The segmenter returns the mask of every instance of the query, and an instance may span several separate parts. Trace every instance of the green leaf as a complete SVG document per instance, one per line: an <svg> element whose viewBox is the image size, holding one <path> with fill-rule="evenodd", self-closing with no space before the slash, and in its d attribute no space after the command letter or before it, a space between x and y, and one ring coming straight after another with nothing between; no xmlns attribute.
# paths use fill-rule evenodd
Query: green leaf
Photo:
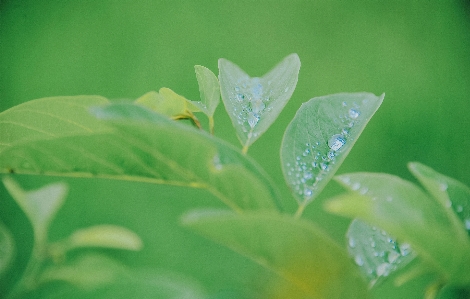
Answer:
<svg viewBox="0 0 470 299"><path fill-rule="evenodd" d="M69 97L56 97L44 98L31 101L18 105L0 113L0 152L20 142L43 139L48 139L71 135L84 134L106 130L106 126L91 115L87 109L91 106L96 106L110 103L107 99L97 96L71 96Z"/></svg>
<svg viewBox="0 0 470 299"><path fill-rule="evenodd" d="M220 89L218 80L214 73L204 66L197 65L194 67L199 87L201 101L192 103L197 107L203 112L210 118L212 118L217 107L220 101Z"/></svg>
<svg viewBox="0 0 470 299"><path fill-rule="evenodd" d="M443 175L424 165L416 162L407 164L409 169L425 188L441 205L447 213L447 216L454 225L454 231L456 234L460 234L461 238L466 238L470 232L470 189L459 181ZM462 229L464 226L467 231L467 233Z"/></svg>
<svg viewBox="0 0 470 299"><path fill-rule="evenodd" d="M10 266L15 254L15 247L13 238L10 232L6 226L0 221L0 278Z"/></svg>
<svg viewBox="0 0 470 299"><path fill-rule="evenodd" d="M161 88L158 93L154 91L149 92L134 101L136 103L145 107L153 111L167 116L175 120L182 119L189 119L193 120L196 125L200 127L199 121L198 120L193 113L200 111L198 107L191 101L188 100L182 96L177 94L169 88Z"/></svg>
<svg viewBox="0 0 470 299"><path fill-rule="evenodd" d="M68 238L53 245L61 247L66 250L70 250L78 248L89 247L98 247L119 249L139 251L143 246L141 238L133 232L126 228L114 225L97 225L94 226L74 231Z"/></svg>
<svg viewBox="0 0 470 299"><path fill-rule="evenodd" d="M4 177L3 182L6 188L13 198L21 208L32 224L36 244L44 244L47 240L47 232L51 221L64 202L68 189L66 185L62 183L56 183L45 186L37 190L31 191L24 191L11 177Z"/></svg>
<svg viewBox="0 0 470 299"><path fill-rule="evenodd" d="M332 177L346 157L368 122L382 103L384 95L378 97L369 93L343 93L314 98L302 105L285 131L281 147L281 163L284 176L300 206L303 207L313 200L322 190Z"/></svg>
<svg viewBox="0 0 470 299"><path fill-rule="evenodd" d="M392 272L404 267L408 264L415 258L415 254L411 249L410 245L406 243L399 243L384 231L376 227L370 225L360 220L356 219L352 221L347 231L348 245L348 252L354 258L355 262L359 267L364 276L369 280L371 286L381 282L385 277L389 276Z"/></svg>
<svg viewBox="0 0 470 299"><path fill-rule="evenodd" d="M280 284L273 283L269 291L273 294L266 294L266 298L367 298L366 286L355 267L344 250L334 242L321 230L312 223L299 219L295 219L290 216L257 212L253 212L242 214L236 214L225 211L195 211L185 215L182 219L183 224L200 234L216 242L224 245L241 254L246 256L275 273L283 280L287 281L295 287L296 293L285 293Z"/></svg>
<svg viewBox="0 0 470 299"><path fill-rule="evenodd" d="M415 185L392 175L368 173L343 174L335 179L353 193L346 195L340 196L327 203L326 207L330 212L361 219L384 230L388 233L396 237L399 242L408 242L416 252L421 257L442 275L444 279L458 283L470 283L470 276L468 272L470 268L470 242L468 238L462 239L453 232L453 223L449 219L446 212L442 206L430 198Z"/></svg>
<svg viewBox="0 0 470 299"><path fill-rule="evenodd" d="M292 95L297 83L300 66L300 61L297 54L291 54L285 58L272 70L260 78L256 77L252 78L247 75L243 70L233 63L225 59L219 59L219 79L222 99L241 143L243 145L244 151L263 134L276 119Z"/></svg>
<svg viewBox="0 0 470 299"><path fill-rule="evenodd" d="M7 172L10 168L19 173L48 174L81 177L98 177L193 187L206 189L236 211L248 209L260 209L277 210L276 203L280 201L277 190L262 169L232 146L204 132L170 120L139 106L130 104L116 104L95 109L95 113L114 130L105 133L67 137L43 141L35 141L12 147L0 154L0 170Z"/></svg>

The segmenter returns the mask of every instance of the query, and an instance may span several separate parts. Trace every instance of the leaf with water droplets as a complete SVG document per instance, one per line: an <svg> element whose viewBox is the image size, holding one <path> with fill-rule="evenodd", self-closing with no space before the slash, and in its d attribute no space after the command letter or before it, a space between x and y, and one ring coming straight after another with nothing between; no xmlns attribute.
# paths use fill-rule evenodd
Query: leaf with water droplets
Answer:
<svg viewBox="0 0 470 299"><path fill-rule="evenodd" d="M301 206L305 206L319 194L337 170L359 137L366 125L382 102L384 95L378 97L369 93L342 93L315 98L302 105L285 131L281 147L281 163L284 176L294 195Z"/></svg>
<svg viewBox="0 0 470 299"><path fill-rule="evenodd" d="M245 150L263 134L276 119L292 95L297 83L300 66L300 61L297 54L291 54L285 58L272 70L260 78L256 77L252 78L247 75L243 70L233 63L225 59L219 59L219 77L222 99L236 131L238 137Z"/></svg>
<svg viewBox="0 0 470 299"><path fill-rule="evenodd" d="M248 257L262 266L277 274L291 285L290 291L278 281L269 282L268 294L264 294L266 298L368 298L365 283L354 265L347 255L344 249L329 238L328 234L311 222L301 219L295 219L291 216L270 213L252 212L240 214L224 211L203 210L191 212L182 217L183 224L200 234L218 243L222 244L243 255Z"/></svg>
<svg viewBox="0 0 470 299"><path fill-rule="evenodd" d="M66 185L62 183L56 183L48 185L36 190L30 191L25 191L10 177L3 178L3 182L6 188L16 202L21 208L28 218L32 225L36 244L44 244L47 240L47 232L50 224L56 213L64 202L68 189Z"/></svg>
<svg viewBox="0 0 470 299"><path fill-rule="evenodd" d="M466 269L470 269L470 238L463 239L455 233L453 223L449 219L445 210L439 203L429 197L416 185L392 175L376 173L355 173L340 175L335 179L352 193L339 196L326 204L326 209L334 213L361 219L374 226L379 227L395 237L400 242L409 243L416 253L440 274L456 283L470 283L470 276Z"/></svg>
<svg viewBox="0 0 470 299"><path fill-rule="evenodd" d="M364 276L369 280L371 287L379 282L384 278L388 276L394 271L405 266L414 259L415 255L408 243L399 243L384 231L355 218L350 225L347 233L348 245L348 251L351 256L359 267Z"/></svg>
<svg viewBox="0 0 470 299"><path fill-rule="evenodd" d="M462 238L467 238L467 235L470 234L470 190L467 186L456 180L443 175L428 167L419 163L415 162L408 164L408 167L413 174L433 197L440 202L442 206L447 212L448 218L453 222L455 226L454 230L456 234L460 234ZM463 232L462 227L466 228L467 234Z"/></svg>
<svg viewBox="0 0 470 299"><path fill-rule="evenodd" d="M8 269L12 261L15 254L15 249L14 240L8 228L0 221L0 277L2 277L3 273Z"/></svg>

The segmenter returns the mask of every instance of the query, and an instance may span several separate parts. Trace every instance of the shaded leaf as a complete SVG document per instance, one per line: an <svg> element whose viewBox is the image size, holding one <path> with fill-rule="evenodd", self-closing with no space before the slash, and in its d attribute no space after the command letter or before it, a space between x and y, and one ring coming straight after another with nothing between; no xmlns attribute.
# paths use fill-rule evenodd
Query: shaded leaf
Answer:
<svg viewBox="0 0 470 299"><path fill-rule="evenodd" d="M136 251L141 249L143 245L142 241L138 235L126 228L114 225L98 225L74 231L66 240L62 241L56 245L64 246L66 250L71 250L76 248L91 247L100 247L118 249L132 250Z"/></svg>
<svg viewBox="0 0 470 299"><path fill-rule="evenodd" d="M32 225L36 244L43 244L47 239L47 232L51 221L64 202L68 189L66 185L62 183L54 183L33 191L24 191L11 177L4 177L3 182L6 188L13 198L21 208L28 218Z"/></svg>
<svg viewBox="0 0 470 299"><path fill-rule="evenodd" d="M243 70L233 63L225 59L219 59L219 79L222 99L236 131L238 137L245 150L263 134L276 119L293 93L297 83L300 66L300 61L297 54L292 54L284 58L276 67L260 78L256 77L252 78L247 75Z"/></svg>
<svg viewBox="0 0 470 299"><path fill-rule="evenodd" d="M298 220L286 215L260 213L253 212L242 214L236 214L224 211L195 211L185 215L182 219L184 225L200 234L237 252L250 258L259 264L279 275L279 277L295 286L296 294L286 293L275 284L265 297L269 298L367 298L366 286L345 251L336 244L321 230L312 223L302 220Z"/></svg>
<svg viewBox="0 0 470 299"><path fill-rule="evenodd" d="M108 99L98 96L70 96L68 97L56 97L44 98L31 101L18 105L0 113L0 152L20 142L42 139L47 139L70 135L96 132L106 130L106 126L91 115L87 109L91 106L96 106L109 103Z"/></svg>
<svg viewBox="0 0 470 299"><path fill-rule="evenodd" d="M116 104L95 109L95 114L115 129L101 134L93 134L26 143L7 149L0 157L0 170L7 172L10 168L20 173L63 175L80 177L91 176L202 188L212 193L233 209L239 211L246 209L277 209L276 204L279 199L276 189L263 170L252 161L230 145L206 133L175 122L139 106L130 104Z"/></svg>
<svg viewBox="0 0 470 299"><path fill-rule="evenodd" d="M197 102L193 101L192 103L208 116L210 118L212 118L217 107L220 101L220 89L218 80L214 73L204 66L197 65L194 67L199 87L201 101Z"/></svg>
<svg viewBox="0 0 470 299"><path fill-rule="evenodd" d="M385 95L378 97L369 93L343 93L314 98L302 105L285 131L281 147L281 163L284 176L300 206L304 206L314 199L323 189L337 170L348 154L370 119L381 104Z"/></svg>
<svg viewBox="0 0 470 299"><path fill-rule="evenodd" d="M0 278L9 267L14 257L15 253L15 247L13 238L8 228L0 221Z"/></svg>
<svg viewBox="0 0 470 299"><path fill-rule="evenodd" d="M454 232L461 235L461 238L466 238L469 233L470 235L470 189L459 181L445 176L422 164L415 162L413 163L409 163L408 167L413 174L433 197L438 201L447 212L447 216L453 223L455 227ZM462 229L462 223L466 230L468 234L465 234Z"/></svg>
<svg viewBox="0 0 470 299"><path fill-rule="evenodd" d="M470 276L466 269L470 269L470 244L469 239L462 239L453 232L453 224L448 218L445 211L440 204L426 196L418 187L411 183L394 176L385 174L363 173L355 173L338 176L337 181L354 194L340 196L327 203L326 207L330 212L361 219L384 230L397 238L399 242L408 242L418 254L447 279L460 283L470 283Z"/></svg>
<svg viewBox="0 0 470 299"><path fill-rule="evenodd" d="M414 259L415 255L408 243L399 243L384 231L376 227L370 225L360 220L354 219L348 229L347 235L348 241L348 251L363 274L369 281L371 287L379 282L384 278L390 275L392 272L404 267Z"/></svg>

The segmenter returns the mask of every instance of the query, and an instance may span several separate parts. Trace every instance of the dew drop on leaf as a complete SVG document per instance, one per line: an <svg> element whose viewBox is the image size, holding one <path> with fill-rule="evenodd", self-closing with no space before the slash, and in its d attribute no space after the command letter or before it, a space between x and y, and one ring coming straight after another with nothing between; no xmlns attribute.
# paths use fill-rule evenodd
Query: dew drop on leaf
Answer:
<svg viewBox="0 0 470 299"><path fill-rule="evenodd" d="M328 145L333 151L337 151L339 150L345 145L346 141L342 135L340 134L335 134L337 135L333 135L328 141Z"/></svg>
<svg viewBox="0 0 470 299"><path fill-rule="evenodd" d="M360 115L359 111L358 111L355 109L351 108L348 113L348 114L351 119L355 119Z"/></svg>

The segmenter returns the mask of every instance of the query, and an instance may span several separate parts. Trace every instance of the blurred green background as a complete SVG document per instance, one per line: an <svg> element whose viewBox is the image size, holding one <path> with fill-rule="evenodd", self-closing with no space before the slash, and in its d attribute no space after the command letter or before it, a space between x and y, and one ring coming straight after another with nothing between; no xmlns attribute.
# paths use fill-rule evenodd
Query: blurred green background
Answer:
<svg viewBox="0 0 470 299"><path fill-rule="evenodd" d="M91 94L102 95L111 99L136 98L148 91L168 87L190 99L197 101L199 94L193 66L200 63L218 74L217 59L223 57L235 62L252 76L261 76L288 54L298 53L302 63L296 91L279 118L265 135L251 147L249 152L271 175L286 199L287 210L295 209L283 180L279 163L279 147L284 130L301 104L313 97L340 92L368 91L377 94L386 93L384 103L370 123L340 169L340 173L356 171L386 172L413 180L406 168L407 161L419 161L470 186L470 160L468 156L470 119L470 2L465 0L445 1L295 1L23 1L0 1L0 111L29 100L49 96ZM259 273L268 274L247 260L195 236L177 226L178 215L194 206L222 206L205 192L150 185L68 178L71 189L70 196L53 229L51 239L63 237L76 227L105 222L119 223L135 229L148 245L139 256L130 255L125 257L137 265L144 264L182 272L199 280L212 293L253 286L265 280ZM321 198L307 209L306 216L319 222L337 239L341 239L348 221L321 213ZM216 135L240 146L224 110L221 105L216 112ZM38 187L57 178L16 176L25 188ZM20 224L22 218L0 211L2 219L18 233L28 234ZM227 273L249 273L259 278L255 282ZM11 200L1 186L2 206L13 206ZM333 182L325 191L323 198L339 191Z"/></svg>

